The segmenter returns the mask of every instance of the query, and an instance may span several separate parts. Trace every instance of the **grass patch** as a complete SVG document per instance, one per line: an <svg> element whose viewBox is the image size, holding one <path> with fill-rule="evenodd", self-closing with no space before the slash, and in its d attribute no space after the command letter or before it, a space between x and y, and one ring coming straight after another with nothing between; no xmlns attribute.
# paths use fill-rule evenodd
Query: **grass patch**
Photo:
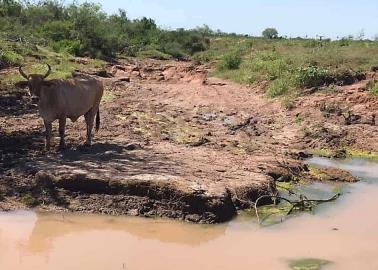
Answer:
<svg viewBox="0 0 378 270"><path fill-rule="evenodd" d="M242 62L242 58L239 52L231 52L226 54L225 54L221 60L218 65L218 69L221 70L235 70L239 69Z"/></svg>
<svg viewBox="0 0 378 270"><path fill-rule="evenodd" d="M334 90L333 85L341 85L350 84L357 80L362 79L364 75L362 72L370 70L371 67L378 66L378 42L372 41L360 41L348 40L348 42L311 40L301 39L280 39L272 40L253 37L221 37L211 39L210 47L207 51L197 54L196 58L203 62L217 62L217 70L210 75L232 80L240 83L251 84L263 81L268 81L267 96L273 98L284 96L294 96L301 93L304 88L328 88ZM227 66L227 62L233 63L233 52L237 52L240 57L234 66Z"/></svg>
<svg viewBox="0 0 378 270"><path fill-rule="evenodd" d="M160 60L167 60L172 59L172 56L168 54L161 52L157 50L146 50L138 53L138 57L143 58L155 59Z"/></svg>
<svg viewBox="0 0 378 270"><path fill-rule="evenodd" d="M20 47L23 45L9 45L12 43L8 43L8 47L13 48L14 51L7 55L13 55L12 65L22 65L24 70L28 74L44 74L47 70L46 64L50 64L52 67L52 72L48 79L64 79L71 78L72 72L76 69L84 70L99 69L103 67L105 63L104 61L96 59L89 59L87 64L84 64L76 62L74 57L68 53L57 53L47 47L40 46L36 46L32 48ZM2 82L6 84L12 84L25 79L17 72L12 72L6 73L2 77ZM24 56L19 55L15 52L18 51L25 53Z"/></svg>
<svg viewBox="0 0 378 270"><path fill-rule="evenodd" d="M374 95L378 95L378 82L374 81L370 86L368 89L369 92Z"/></svg>
<svg viewBox="0 0 378 270"><path fill-rule="evenodd" d="M23 204L30 208L32 208L37 206L41 203L39 201L30 194L27 194L23 196L22 195L21 199L20 199Z"/></svg>
<svg viewBox="0 0 378 270"><path fill-rule="evenodd" d="M314 166L309 166L309 173L314 177L320 181L329 181L331 179L330 176L323 172L323 170L318 168Z"/></svg>
<svg viewBox="0 0 378 270"><path fill-rule="evenodd" d="M334 157L335 153L333 150L325 148L318 148L320 149L315 149L311 151L311 154L315 156L330 158Z"/></svg>
<svg viewBox="0 0 378 270"><path fill-rule="evenodd" d="M105 103L109 103L113 101L115 98L116 100L116 96L113 92L109 91L105 91L102 98L101 102L105 104ZM122 116L117 116L118 118Z"/></svg>
<svg viewBox="0 0 378 270"><path fill-rule="evenodd" d="M344 150L346 150L347 156L357 158L362 158L367 159L378 160L378 152L367 151L361 150L356 150L348 148Z"/></svg>
<svg viewBox="0 0 378 270"><path fill-rule="evenodd" d="M19 54L13 51L0 50L0 68L2 68L19 65L24 61L24 58Z"/></svg>

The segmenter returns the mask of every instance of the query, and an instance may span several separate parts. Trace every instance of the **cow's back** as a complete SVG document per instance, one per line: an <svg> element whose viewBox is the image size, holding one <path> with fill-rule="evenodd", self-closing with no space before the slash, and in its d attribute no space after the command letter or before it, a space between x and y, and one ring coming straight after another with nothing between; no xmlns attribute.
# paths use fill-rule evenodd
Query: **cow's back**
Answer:
<svg viewBox="0 0 378 270"><path fill-rule="evenodd" d="M50 81L48 86L44 87L42 95L44 95L47 102L43 102L41 109L41 113L47 114L50 119L52 117L57 118L65 116L74 119L74 120L88 112L93 107L99 105L103 94L103 87L101 82L93 79L73 79L71 80L54 80Z"/></svg>

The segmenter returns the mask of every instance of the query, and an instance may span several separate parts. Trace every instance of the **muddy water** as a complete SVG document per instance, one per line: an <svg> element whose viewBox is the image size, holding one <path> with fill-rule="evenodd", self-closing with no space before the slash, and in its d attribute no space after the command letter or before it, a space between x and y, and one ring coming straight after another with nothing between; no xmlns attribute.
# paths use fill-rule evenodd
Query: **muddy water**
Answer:
<svg viewBox="0 0 378 270"><path fill-rule="evenodd" d="M0 269L20 270L25 269L83 270L124 269L135 270L206 269L210 270L233 269L289 269L289 261L304 258L316 258L334 262L323 268L333 270L378 269L378 164L359 160L338 162L321 159L312 159L312 163L322 166L336 165L350 170L357 175L364 177L365 181L344 188L345 195L336 202L317 209L315 214L302 214L281 224L260 228L254 219L243 215L236 220L227 224L211 226L185 224L177 222L136 218L74 215L56 215L28 212L9 213L0 215Z"/></svg>

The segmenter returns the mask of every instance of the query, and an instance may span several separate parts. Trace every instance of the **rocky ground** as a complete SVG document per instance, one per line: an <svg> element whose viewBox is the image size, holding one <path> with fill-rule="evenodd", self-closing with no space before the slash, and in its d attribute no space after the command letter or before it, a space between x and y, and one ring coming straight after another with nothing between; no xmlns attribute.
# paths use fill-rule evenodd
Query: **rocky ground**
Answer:
<svg viewBox="0 0 378 270"><path fill-rule="evenodd" d="M285 108L279 100L269 100L264 95L264 84L245 86L215 78L208 78L209 67L195 65L189 62L124 60L107 66L105 71L86 71L104 82L106 89L101 108L102 124L100 131L95 135L93 147L87 148L82 146L85 140L85 127L83 119L67 125L67 150L60 152L56 150L46 153L43 149L44 144L43 125L36 108L28 98L25 90L1 84L0 96L0 208L6 210L33 207L48 210L89 212L177 218L193 222L212 223L230 220L238 209L249 208L258 197L276 192L276 182L316 178L302 161L316 149L328 149L339 155L345 154L346 147L357 150L377 151L375 114L378 109L378 99L367 92L367 86L375 77L376 73L369 73L365 80L346 86L339 86L323 91L309 90L296 100L290 109ZM332 181L353 180L342 171L329 170ZM4 72L18 72L10 68ZM80 70L73 75L80 76Z"/></svg>

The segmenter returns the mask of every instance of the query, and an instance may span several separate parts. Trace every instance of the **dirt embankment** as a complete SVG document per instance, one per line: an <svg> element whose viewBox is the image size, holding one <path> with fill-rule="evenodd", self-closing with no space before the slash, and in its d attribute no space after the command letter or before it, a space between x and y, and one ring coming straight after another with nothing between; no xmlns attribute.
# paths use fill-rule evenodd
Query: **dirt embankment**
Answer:
<svg viewBox="0 0 378 270"><path fill-rule="evenodd" d="M309 148L338 146L345 143L351 146L359 146L366 141L372 149L378 148L377 142L370 142L371 135L365 128L376 134L375 125L361 122L348 124L342 121L343 113L325 115L321 109L332 101L353 105L350 111L368 119L376 100L360 89L364 82L343 88L332 94L317 94L300 98L297 103L297 107L290 111L283 108L280 102L266 99L259 88L242 86L226 81L207 77L208 67L179 62L143 61L122 62L116 65L109 65L106 70L97 74L107 87L101 108L102 126L94 140L95 144L90 148L81 147L85 137L85 126L82 119L75 123L68 123L66 132L68 147L66 151L43 153L43 126L35 108L25 95L25 91L2 86L0 104L0 207L5 210L35 206L49 210L64 210L148 216L162 216L196 222L211 223L229 220L235 215L237 210L248 208L259 196L276 192L275 182L308 176L310 172L301 160ZM366 138L354 137L355 133L362 134Z"/></svg>

